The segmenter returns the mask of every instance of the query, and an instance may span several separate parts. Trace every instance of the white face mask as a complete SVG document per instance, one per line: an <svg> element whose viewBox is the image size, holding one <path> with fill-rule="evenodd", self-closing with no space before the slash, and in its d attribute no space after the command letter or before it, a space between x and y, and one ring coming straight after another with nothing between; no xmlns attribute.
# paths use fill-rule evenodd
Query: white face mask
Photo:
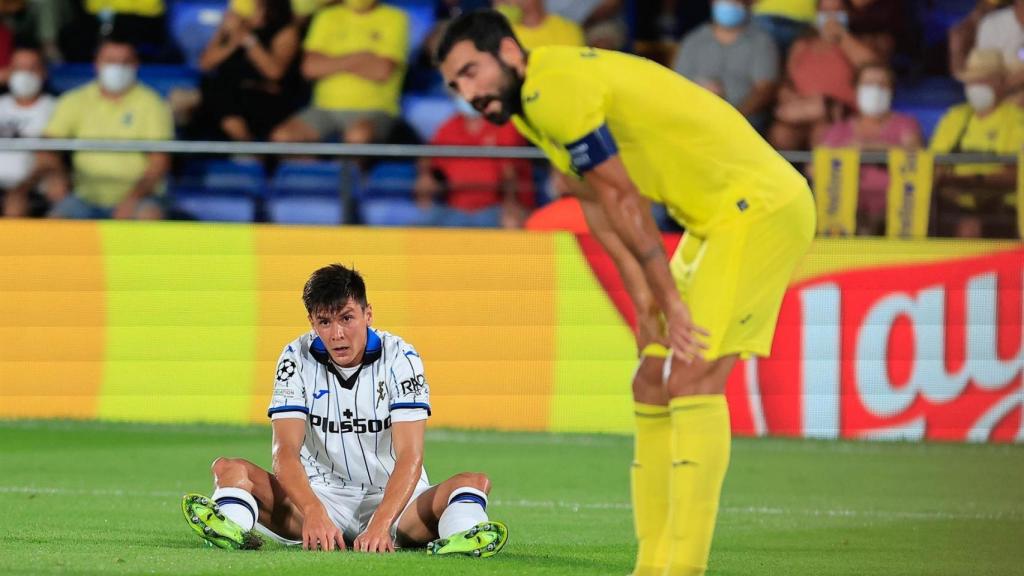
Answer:
<svg viewBox="0 0 1024 576"><path fill-rule="evenodd" d="M123 64L104 64L100 66L99 75L99 82L103 89L114 94L119 94L124 92L135 83L137 70L134 66Z"/></svg>
<svg viewBox="0 0 1024 576"><path fill-rule="evenodd" d="M968 102L975 111L982 112L990 109L996 104L996 98L994 89L990 86L986 84L971 84L966 86L965 93Z"/></svg>
<svg viewBox="0 0 1024 576"><path fill-rule="evenodd" d="M33 98L38 95L42 87L42 78L37 74L33 72L22 70L13 71L8 82L8 87L11 93L15 98L24 100Z"/></svg>
<svg viewBox="0 0 1024 576"><path fill-rule="evenodd" d="M871 117L879 117L884 115L890 111L892 98L892 90L877 84L864 84L857 87L857 102L858 108L863 115Z"/></svg>
<svg viewBox="0 0 1024 576"><path fill-rule="evenodd" d="M836 20L844 28L848 28L849 22L848 14L844 11L836 11L834 12L818 12L816 16L816 24L818 29L821 30L829 20Z"/></svg>

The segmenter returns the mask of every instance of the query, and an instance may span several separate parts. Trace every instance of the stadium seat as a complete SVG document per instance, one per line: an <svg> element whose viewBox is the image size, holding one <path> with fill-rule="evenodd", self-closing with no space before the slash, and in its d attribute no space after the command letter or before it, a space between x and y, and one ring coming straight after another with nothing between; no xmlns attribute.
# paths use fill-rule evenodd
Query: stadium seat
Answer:
<svg viewBox="0 0 1024 576"><path fill-rule="evenodd" d="M359 205L360 214L363 223L369 226L422 226L428 223L428 214L420 209L412 199L392 198L377 198L375 199L364 199Z"/></svg>
<svg viewBox="0 0 1024 576"><path fill-rule="evenodd" d="M198 60L222 20L227 4L227 0L175 0L168 8L167 20L170 36L180 50L187 64L194 69L198 69Z"/></svg>
<svg viewBox="0 0 1024 576"><path fill-rule="evenodd" d="M147 64L139 68L139 81L158 92L165 99L173 89L180 88L185 89L198 87L199 82L199 75L197 71L184 66ZM58 94L77 88L95 79L96 73L93 64L82 64L77 63L53 66L50 70L48 83L51 89Z"/></svg>
<svg viewBox="0 0 1024 576"><path fill-rule="evenodd" d="M347 214L341 195L341 191L344 165L337 162L309 162L285 161L278 169L270 183L266 205L267 214L270 221L278 223L299 224L336 225L346 221Z"/></svg>
<svg viewBox="0 0 1024 576"><path fill-rule="evenodd" d="M416 164L409 162L380 162L373 167L367 176L362 191L363 198L395 198L412 200L413 194L413 188L417 174Z"/></svg>
<svg viewBox="0 0 1024 576"><path fill-rule="evenodd" d="M403 115L406 120L413 128L424 142L429 142L441 125L456 113L455 106L451 98L445 94L411 94L403 97L402 102Z"/></svg>
<svg viewBox="0 0 1024 576"><path fill-rule="evenodd" d="M434 2L432 0L416 1L407 0L393 3L407 13L409 17L409 53L410 57L420 49L436 22Z"/></svg>
<svg viewBox="0 0 1024 576"><path fill-rule="evenodd" d="M171 189L171 197L175 206L199 220L208 221L235 222L252 222L256 220L257 212L257 202L254 197L241 193L213 191L203 188L177 187Z"/></svg>
<svg viewBox="0 0 1024 576"><path fill-rule="evenodd" d="M239 193L251 196L261 196L265 188L266 175L262 164L257 161L216 160L206 163L202 179L202 186L211 192L224 192Z"/></svg>

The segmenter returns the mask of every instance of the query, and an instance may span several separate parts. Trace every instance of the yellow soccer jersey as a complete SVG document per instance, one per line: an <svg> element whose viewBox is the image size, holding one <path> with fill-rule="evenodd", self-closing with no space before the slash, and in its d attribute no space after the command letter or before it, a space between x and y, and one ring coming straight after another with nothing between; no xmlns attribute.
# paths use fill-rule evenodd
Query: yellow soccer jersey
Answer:
<svg viewBox="0 0 1024 576"><path fill-rule="evenodd" d="M167 140L173 138L173 122L170 109L157 93L138 83L117 101L102 97L98 84L92 82L61 96L44 134L50 138ZM121 201L143 174L148 164L147 155L143 153L91 152L74 152L72 159L75 194L87 201L105 207L113 207Z"/></svg>
<svg viewBox="0 0 1024 576"><path fill-rule="evenodd" d="M304 44L304 50L335 57L364 52L369 52L396 62L400 66L385 83L377 83L351 73L338 73L322 78L314 83L313 104L319 108L339 110L380 110L396 116L399 110L399 98L409 40L409 24L407 15L402 10L383 4L366 13L357 13L343 4L324 8L315 14Z"/></svg>
<svg viewBox="0 0 1024 576"><path fill-rule="evenodd" d="M799 194L810 194L807 181L766 142L733 107L725 101L670 70L651 61L622 53L588 48L547 47L530 52L522 94L523 117L513 116L513 121L522 134L543 149L557 169L566 173L581 173L604 160L607 147L616 150L642 195L664 205L673 217L697 236L747 210L770 213Z"/></svg>
<svg viewBox="0 0 1024 576"><path fill-rule="evenodd" d="M816 14L816 4L815 0L760 0L753 5L753 12L758 15L781 16L794 20L807 23L814 21Z"/></svg>
<svg viewBox="0 0 1024 576"><path fill-rule="evenodd" d="M155 17L164 13L165 9L163 0L87 0L85 4L86 10L92 14L97 14L105 10L110 10L114 12L125 14L130 14L147 17Z"/></svg>
<svg viewBox="0 0 1024 576"><path fill-rule="evenodd" d="M585 43L583 30L579 25L556 14L548 14L542 23L535 27L526 27L519 24L514 26L515 35L523 47L527 50L533 50L546 46L583 46Z"/></svg>
<svg viewBox="0 0 1024 576"><path fill-rule="evenodd" d="M929 147L931 151L939 153L956 151L967 152L990 152L998 154L1016 154L1024 144L1024 111L1008 101L984 117L978 117L967 103L952 107L941 119L934 133ZM1000 164L960 164L955 166L954 173L958 175L982 175L998 173L1004 169Z"/></svg>

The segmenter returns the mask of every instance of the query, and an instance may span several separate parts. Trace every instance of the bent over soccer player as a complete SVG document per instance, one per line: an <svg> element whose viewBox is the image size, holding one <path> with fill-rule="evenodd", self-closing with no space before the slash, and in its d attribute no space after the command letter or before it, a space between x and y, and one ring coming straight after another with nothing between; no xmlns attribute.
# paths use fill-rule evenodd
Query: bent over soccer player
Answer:
<svg viewBox="0 0 1024 576"><path fill-rule="evenodd" d="M437 60L447 84L492 122L502 124L511 119L521 132L544 151L558 171L584 180L578 191L590 229L614 259L637 311L640 361L633 383L636 418L635 457L632 472L634 513L639 547L634 575L701 575L706 571L721 489L730 456L730 421L723 389L738 357L769 354L782 298L793 271L811 241L815 227L813 202L807 182L751 128L742 115L721 99L658 64L626 54L586 48L548 47L525 53L505 19L492 10L465 14L451 22L438 46ZM674 255L669 259L649 209L649 201L661 203L688 231Z"/></svg>
<svg viewBox="0 0 1024 576"><path fill-rule="evenodd" d="M273 434L273 473L243 459L217 458L212 467L216 489L211 497L187 494L181 503L186 520L201 537L221 548L251 548L262 542L253 531L282 542L313 550L353 549L366 552L392 552L397 547L426 546L430 554L461 554L486 557L497 553L508 539L505 525L489 520L485 510L491 482L483 473L460 473L432 487L423 468L424 436L430 410L429 393L421 359L413 347L396 336L370 327L373 312L367 301L365 284L359 273L336 264L315 271L304 286L303 298L312 330L286 346L278 363L269 411Z"/></svg>

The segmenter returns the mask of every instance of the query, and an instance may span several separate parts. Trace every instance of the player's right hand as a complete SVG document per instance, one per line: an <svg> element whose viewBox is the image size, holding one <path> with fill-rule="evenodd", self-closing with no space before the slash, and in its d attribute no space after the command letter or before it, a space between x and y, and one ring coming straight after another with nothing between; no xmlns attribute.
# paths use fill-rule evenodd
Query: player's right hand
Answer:
<svg viewBox="0 0 1024 576"><path fill-rule="evenodd" d="M304 550L316 550L329 551L346 549L343 534L330 519L325 510L320 509L304 516L302 531Z"/></svg>
<svg viewBox="0 0 1024 576"><path fill-rule="evenodd" d="M707 349L707 344L702 340L710 335L707 330L694 324L688 308L684 302L680 301L667 315L668 330L670 343L675 356L687 364L691 363L693 359L701 357L703 350Z"/></svg>

